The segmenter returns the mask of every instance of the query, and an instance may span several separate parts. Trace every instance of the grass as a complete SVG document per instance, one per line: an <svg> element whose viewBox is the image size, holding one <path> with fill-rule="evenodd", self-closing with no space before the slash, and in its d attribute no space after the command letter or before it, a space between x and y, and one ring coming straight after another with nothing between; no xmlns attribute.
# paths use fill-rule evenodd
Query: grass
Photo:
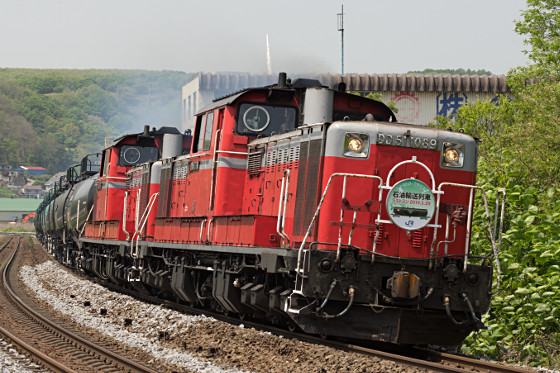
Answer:
<svg viewBox="0 0 560 373"><path fill-rule="evenodd" d="M0 222L0 232L34 232L35 228L33 223L28 222L22 223L24 222L20 222L13 224L12 224L5 222Z"/></svg>
<svg viewBox="0 0 560 373"><path fill-rule="evenodd" d="M0 198L9 198L13 196L14 196L15 193L11 190L8 188L4 187L0 187Z"/></svg>

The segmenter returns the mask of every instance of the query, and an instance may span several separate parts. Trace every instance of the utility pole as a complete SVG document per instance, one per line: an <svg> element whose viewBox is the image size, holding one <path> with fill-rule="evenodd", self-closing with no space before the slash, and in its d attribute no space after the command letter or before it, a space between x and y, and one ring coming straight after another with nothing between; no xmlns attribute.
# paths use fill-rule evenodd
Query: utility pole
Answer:
<svg viewBox="0 0 560 373"><path fill-rule="evenodd" d="M341 5L341 13L337 13L338 25L338 29L341 33L341 75L344 75L344 22L343 18L344 16L343 9L343 5Z"/></svg>

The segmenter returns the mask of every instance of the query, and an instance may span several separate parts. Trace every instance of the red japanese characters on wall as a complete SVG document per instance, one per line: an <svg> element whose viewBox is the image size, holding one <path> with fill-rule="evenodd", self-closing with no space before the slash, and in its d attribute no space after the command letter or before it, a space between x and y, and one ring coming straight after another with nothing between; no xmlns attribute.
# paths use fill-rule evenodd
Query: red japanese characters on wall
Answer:
<svg viewBox="0 0 560 373"><path fill-rule="evenodd" d="M399 122L406 123L414 123L419 117L421 106L420 100L416 96L414 93L408 92L400 92L391 97L390 101L394 101L399 112L396 115Z"/></svg>

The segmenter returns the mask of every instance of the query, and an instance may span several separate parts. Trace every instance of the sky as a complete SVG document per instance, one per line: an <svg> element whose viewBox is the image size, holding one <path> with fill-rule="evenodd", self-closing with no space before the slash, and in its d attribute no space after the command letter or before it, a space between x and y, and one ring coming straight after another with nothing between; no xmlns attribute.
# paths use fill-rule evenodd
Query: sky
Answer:
<svg viewBox="0 0 560 373"><path fill-rule="evenodd" d="M337 15L344 5L344 73L401 73L428 68L440 69L457 68L484 69L496 74L506 74L511 68L527 64L522 37L514 32L514 21L521 19L521 11L526 8L526 0L394 0L390 1L370 0L333 1L329 0L198 0L0 0L0 68L45 68L173 70L188 72L212 72L229 71L259 73L267 73L266 34L269 40L272 71L294 73L341 73L341 34L338 30Z"/></svg>

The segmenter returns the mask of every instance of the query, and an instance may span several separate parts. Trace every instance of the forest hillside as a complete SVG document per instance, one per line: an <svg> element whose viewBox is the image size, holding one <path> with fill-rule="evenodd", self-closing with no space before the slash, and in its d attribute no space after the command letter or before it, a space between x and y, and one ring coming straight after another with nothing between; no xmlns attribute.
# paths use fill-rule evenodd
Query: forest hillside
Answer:
<svg viewBox="0 0 560 373"><path fill-rule="evenodd" d="M172 71L102 70L57 70L0 68L0 164L39 166L47 168L50 175L76 163L87 154L97 152L102 149L106 137L141 131L144 125L180 127L181 111L181 87L193 78L193 74Z"/></svg>

